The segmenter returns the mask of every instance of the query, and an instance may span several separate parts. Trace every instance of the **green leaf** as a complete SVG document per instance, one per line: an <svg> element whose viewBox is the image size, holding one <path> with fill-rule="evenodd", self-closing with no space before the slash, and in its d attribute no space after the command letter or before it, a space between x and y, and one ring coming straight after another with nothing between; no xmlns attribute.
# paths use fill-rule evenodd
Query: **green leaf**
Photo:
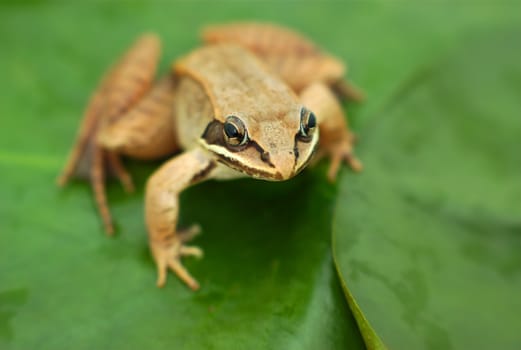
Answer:
<svg viewBox="0 0 521 350"><path fill-rule="evenodd" d="M358 150L366 166L363 175L343 177L337 204L334 225L335 244L334 253L342 277L366 318L356 317L361 327L372 325L385 344L394 349L518 349L521 342L520 330L521 320L521 154L520 149L521 121L519 92L521 88L521 53L520 30L512 29L482 34L450 52L447 56L418 71L374 118L364 124L360 133L364 136Z"/></svg>
<svg viewBox="0 0 521 350"><path fill-rule="evenodd" d="M373 132L371 123L378 124L387 111L379 112L389 99L397 110L403 101L389 97L412 72L475 33L485 33L492 27L519 23L518 9L510 2L445 4L441 2L258 1L238 2L95 1L70 3L37 0L15 1L0 2L0 77L0 321L0 349L122 348L297 349L360 349L364 346L331 264L330 241L332 213L336 195L340 195L333 232L338 241L335 253L344 278L346 258L354 249L338 252L360 227L358 220L346 222L347 217L367 218L374 209L350 202L366 190L356 181L368 181L372 187L375 168L390 166L371 155L375 146L381 152L389 147L373 141L382 125ZM269 184L251 181L203 184L183 194L181 219L184 224L201 223L205 232L196 242L206 250L204 261L187 261L187 266L202 284L202 290L194 295L171 275L164 291L155 288L155 269L148 251L142 213L142 191L127 197L114 182L109 185L109 197L120 234L111 240L103 235L88 186L79 182L60 192L53 183L73 139L82 108L104 69L143 31L156 31L164 41L162 71L166 73L171 61L196 46L198 30L206 24L244 19L268 20L291 26L311 36L322 46L350 63L350 77L368 92L368 103L350 109L351 121L361 136L361 152L368 168L365 174L341 179L340 192L325 183L324 168L317 168L287 184ZM384 340L393 346L356 288L356 279L348 277L341 286L353 286L355 297ZM141 189L146 178L159 164L130 164ZM360 324L369 348L374 348L378 336L365 324ZM382 306L376 318L385 322L390 311ZM352 298L348 298L359 321L363 316ZM496 334L511 331L492 328ZM230 219L239 229L229 229ZM344 196L350 196L349 205L344 205ZM487 106L504 106L502 101Z"/></svg>
<svg viewBox="0 0 521 350"><path fill-rule="evenodd" d="M204 230L194 243L206 250L203 261L186 260L186 266L201 283L202 289L194 294L171 273L165 289L156 288L156 269L149 253L143 215L143 184L159 164L131 163L131 170L140 189L135 195L125 195L115 181L109 184L109 199L120 234L113 238L105 237L87 182L76 182L62 191L54 184L74 137L83 106L103 71L141 31L155 29L163 36L166 52L162 64L165 73L171 59L197 46L197 29L210 22L209 14L222 21L238 16L218 6L203 19L191 4L139 3L130 4L102 4L98 7L43 3L36 6L6 6L0 10L1 74L5 82L0 87L0 248L0 348L5 349L229 349L363 349L364 344L344 297L333 267L330 249L332 210L335 192L320 173L308 173L291 182L278 184L250 180L222 183L208 182L183 193L181 201L181 224L199 223ZM184 20L175 23L171 16ZM242 14L250 8L242 5Z"/></svg>
<svg viewBox="0 0 521 350"><path fill-rule="evenodd" d="M142 193L125 199L119 189L111 186L110 197L114 206L114 216L119 218L121 234L111 240L103 234L88 191L82 183L60 193L52 184L56 171L43 171L31 166L9 168L3 164L2 169L3 192L0 270L0 344L14 348L58 349L75 343L75 348L163 348L169 346L222 349L241 348L337 349L342 347L363 348L356 325L350 315L332 266L329 245L332 197L331 190L309 175L296 183L280 184L275 190L272 184L242 181L219 184L209 183L193 188L182 196L182 220L188 224L196 220L204 229L204 234L195 242L205 248L206 256L202 261L186 260L187 267L201 282L202 290L194 294L171 274L165 289L155 288L156 271L148 251L142 215ZM132 169L141 184L152 168L139 165ZM273 201L273 195L291 199L292 210L288 210L288 200ZM217 205L211 199L224 199ZM313 217L311 222L301 217Z"/></svg>

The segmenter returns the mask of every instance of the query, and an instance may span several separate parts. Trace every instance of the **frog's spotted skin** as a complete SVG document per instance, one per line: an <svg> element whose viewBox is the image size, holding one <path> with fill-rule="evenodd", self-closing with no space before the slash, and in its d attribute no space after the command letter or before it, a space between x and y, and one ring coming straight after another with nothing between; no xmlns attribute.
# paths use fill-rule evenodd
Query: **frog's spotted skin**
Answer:
<svg viewBox="0 0 521 350"><path fill-rule="evenodd" d="M332 90L339 91L338 87L343 85L346 91L357 92L343 82L344 66L339 60L321 51L311 42L291 30L271 25L244 23L208 29L203 35L208 44L174 62L172 73L151 87L159 55L159 40L153 35L143 36L107 75L94 95L85 115L76 146L59 182L63 184L75 173L86 167L91 180L100 213L108 233L113 233L112 222L106 201L104 188L105 164L120 178L128 189L132 188L132 181L120 162L119 155L145 159L162 157L177 150L183 151L159 168L147 182L145 211L151 251L158 269L158 287L166 284L167 269L173 270L192 290L200 286L181 264L181 256L202 257L201 249L185 245L199 230L197 226L183 232L177 229L180 193L188 187L209 179L232 179L246 176L265 180L280 181L293 177L307 165L318 147L318 156L330 155L332 160L328 176L333 181L341 161L346 161L356 170L361 170L361 165L352 153L353 136L349 130L340 105Z"/></svg>

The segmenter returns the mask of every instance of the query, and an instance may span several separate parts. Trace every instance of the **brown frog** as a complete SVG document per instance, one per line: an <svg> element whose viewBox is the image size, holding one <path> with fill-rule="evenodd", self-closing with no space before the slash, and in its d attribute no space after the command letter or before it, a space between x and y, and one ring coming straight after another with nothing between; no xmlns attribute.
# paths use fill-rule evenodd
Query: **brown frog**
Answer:
<svg viewBox="0 0 521 350"><path fill-rule="evenodd" d="M341 161L347 161L354 170L361 170L361 164L352 154L353 136L349 130L337 96L357 100L362 98L361 93L343 79L345 68L339 60L323 52L307 39L288 29L268 24L239 23L208 28L202 36L206 44L174 62L172 72L154 85L153 81L160 53L160 40L153 34L143 35L116 65L106 74L88 105L78 137L68 162L58 181L62 186L74 175L85 175L90 179L100 213L107 233L112 234L114 230L106 198L104 180L109 170L116 175L127 191L132 191L133 184L120 159L121 155L143 159L160 158L181 151L157 170L147 182L145 213L151 251L158 269L158 286L165 285L168 268L172 270L194 291L200 287L180 262L183 256L203 256L201 249L185 244L200 231L196 225L186 230L178 230L179 194L187 187L209 179L231 179L246 177L275 181L284 181L296 175L315 157L329 155L332 159L328 174L329 180L334 180Z"/></svg>

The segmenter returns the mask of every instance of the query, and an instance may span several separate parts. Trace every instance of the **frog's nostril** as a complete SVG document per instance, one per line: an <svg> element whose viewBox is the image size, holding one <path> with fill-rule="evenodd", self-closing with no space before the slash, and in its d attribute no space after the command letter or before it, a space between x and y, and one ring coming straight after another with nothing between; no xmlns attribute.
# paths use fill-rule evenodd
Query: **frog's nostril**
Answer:
<svg viewBox="0 0 521 350"><path fill-rule="evenodd" d="M261 153L261 160L264 162L269 162L270 160L270 156L269 152L264 151L264 152Z"/></svg>

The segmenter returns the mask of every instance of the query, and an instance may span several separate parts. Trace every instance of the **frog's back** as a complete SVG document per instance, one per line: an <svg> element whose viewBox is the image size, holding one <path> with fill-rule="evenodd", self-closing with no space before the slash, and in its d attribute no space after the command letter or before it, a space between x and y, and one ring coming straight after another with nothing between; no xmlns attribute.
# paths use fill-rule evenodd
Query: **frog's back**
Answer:
<svg viewBox="0 0 521 350"><path fill-rule="evenodd" d="M196 50L176 63L174 68L177 75L190 77L201 84L211 101L214 111L214 118L222 122L231 113L237 112L252 117L265 119L274 118L276 114L282 114L288 107L288 101L297 101L296 95L282 80L253 55L246 50L236 45L228 44L218 44L204 47Z"/></svg>
<svg viewBox="0 0 521 350"><path fill-rule="evenodd" d="M303 54L318 54L320 50L313 42L293 30L273 24L250 22L239 22L224 25L210 26L204 29L202 33L203 40L208 43L234 42L239 45L244 46L255 53L266 54L291 54L295 52Z"/></svg>
<svg viewBox="0 0 521 350"><path fill-rule="evenodd" d="M299 91L314 82L322 82L328 84L333 84L342 79L346 70L344 64L336 58L322 51L311 41L293 30L272 24L248 22L208 27L202 33L203 40L207 43L235 43L244 47L253 52L260 58L287 83L295 90Z"/></svg>
<svg viewBox="0 0 521 350"><path fill-rule="evenodd" d="M256 125L263 121L275 120L299 109L300 105L294 92L275 74L251 53L239 46L231 44L217 44L203 47L195 50L175 63L174 71L179 80L176 106L177 110L176 124L180 138L184 136L187 140L182 142L184 147L190 147L201 135L208 123L214 120L222 122L230 115L240 116L253 132ZM200 105L205 117L199 116L200 121L198 126L189 131L187 126L195 124L186 118L194 118L193 107L191 113L187 113L187 106ZM201 103L201 95L205 95L206 101ZM187 92L187 86L193 91Z"/></svg>

